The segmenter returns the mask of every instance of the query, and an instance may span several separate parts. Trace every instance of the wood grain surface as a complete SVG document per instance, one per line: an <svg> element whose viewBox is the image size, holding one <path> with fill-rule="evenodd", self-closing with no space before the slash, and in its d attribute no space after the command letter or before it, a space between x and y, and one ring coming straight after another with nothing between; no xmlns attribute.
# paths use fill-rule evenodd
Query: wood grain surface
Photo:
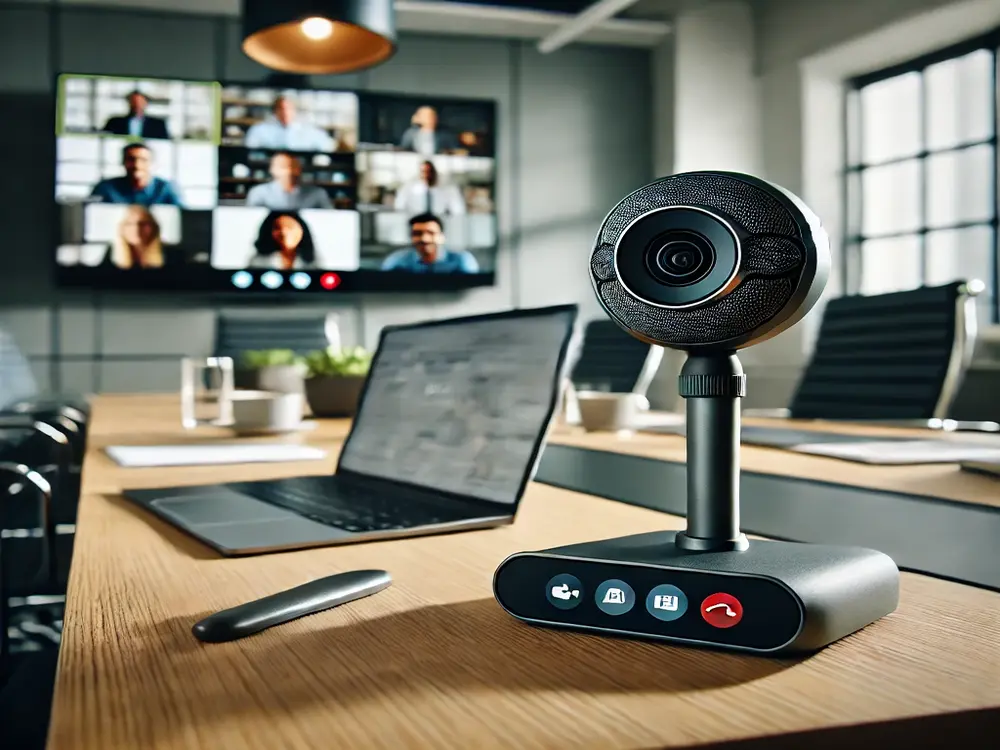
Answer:
<svg viewBox="0 0 1000 750"><path fill-rule="evenodd" d="M679 518L536 484L530 486L514 526L491 530L228 560L118 497L121 489L329 472L348 425L334 421L293 437L330 450L326 463L121 470L100 451L106 445L231 440L222 430L181 431L176 397L99 397L94 409L49 741L54 750L386 748L630 748L685 747L756 738L785 739L789 747L866 747L876 737L887 747L924 747L943 728L1000 729L1000 594L906 573L898 612L809 658L778 660L530 628L503 613L490 594L493 570L510 552L683 525ZM192 638L191 625L208 613L336 572L371 567L388 569L395 583L381 594L232 643L204 645ZM677 438L644 435L635 442L565 431L553 439L617 450L639 445L674 456ZM763 449L747 449L744 465L792 472L791 464ZM810 457L804 470L853 480L840 462ZM963 474L955 480L970 483L967 495L977 495L976 478ZM957 723L947 715L976 710Z"/></svg>

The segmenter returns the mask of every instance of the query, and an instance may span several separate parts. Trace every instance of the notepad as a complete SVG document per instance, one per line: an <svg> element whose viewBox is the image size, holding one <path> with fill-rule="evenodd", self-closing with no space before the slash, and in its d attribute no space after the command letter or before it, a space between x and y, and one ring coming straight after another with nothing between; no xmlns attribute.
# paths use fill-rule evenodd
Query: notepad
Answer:
<svg viewBox="0 0 1000 750"><path fill-rule="evenodd" d="M955 463L970 461L1000 461L1000 445L996 446L946 440L898 440L876 440L861 442L800 444L791 449L797 452L830 457L862 463L882 465L905 465Z"/></svg>
<svg viewBox="0 0 1000 750"><path fill-rule="evenodd" d="M289 462L319 460L326 456L326 452L315 447L292 444L191 444L186 445L128 446L109 446L105 450L109 457L121 466L130 468L234 464L276 462Z"/></svg>

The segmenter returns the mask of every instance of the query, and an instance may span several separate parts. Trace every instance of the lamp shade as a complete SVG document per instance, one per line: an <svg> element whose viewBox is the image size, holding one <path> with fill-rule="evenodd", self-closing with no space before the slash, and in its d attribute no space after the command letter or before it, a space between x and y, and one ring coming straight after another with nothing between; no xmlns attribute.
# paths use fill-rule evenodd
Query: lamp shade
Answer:
<svg viewBox="0 0 1000 750"><path fill-rule="evenodd" d="M250 58L271 69L292 73L313 74L336 74L360 70L380 63L392 56L396 48L395 20L392 0L243 0L243 50Z"/></svg>

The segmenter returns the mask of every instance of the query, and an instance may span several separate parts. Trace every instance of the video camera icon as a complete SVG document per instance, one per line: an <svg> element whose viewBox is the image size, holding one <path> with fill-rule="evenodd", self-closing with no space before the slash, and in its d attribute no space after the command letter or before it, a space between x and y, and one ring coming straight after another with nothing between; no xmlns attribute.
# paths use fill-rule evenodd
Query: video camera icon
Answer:
<svg viewBox="0 0 1000 750"><path fill-rule="evenodd" d="M573 598L579 598L580 593L579 589L571 589L565 582L559 586L552 587L551 594L554 598L567 601Z"/></svg>
<svg viewBox="0 0 1000 750"><path fill-rule="evenodd" d="M546 586L546 597L551 605L559 609L566 610L575 608L581 602L583 588L581 582L574 576L567 574L559 574L552 578Z"/></svg>

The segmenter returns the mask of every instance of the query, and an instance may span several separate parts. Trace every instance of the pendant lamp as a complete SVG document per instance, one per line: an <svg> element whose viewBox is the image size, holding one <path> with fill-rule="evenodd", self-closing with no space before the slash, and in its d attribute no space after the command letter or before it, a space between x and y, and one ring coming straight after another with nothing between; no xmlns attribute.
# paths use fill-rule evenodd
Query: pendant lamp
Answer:
<svg viewBox="0 0 1000 750"><path fill-rule="evenodd" d="M392 0L243 0L243 51L252 59L273 70L305 74L335 74L351 72L377 65L392 56L396 48L395 20Z"/></svg>

